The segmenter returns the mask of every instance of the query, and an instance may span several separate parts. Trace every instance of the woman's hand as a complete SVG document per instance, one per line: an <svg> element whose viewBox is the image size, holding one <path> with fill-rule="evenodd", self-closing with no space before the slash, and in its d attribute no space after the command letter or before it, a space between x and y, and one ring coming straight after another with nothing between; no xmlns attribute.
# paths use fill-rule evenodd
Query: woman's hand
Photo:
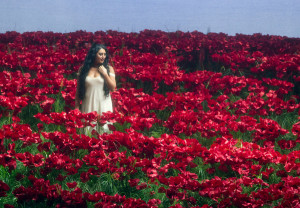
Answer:
<svg viewBox="0 0 300 208"><path fill-rule="evenodd" d="M107 73L107 69L102 65L100 66L99 66L98 70L100 74L102 74L104 76L109 75Z"/></svg>
<svg viewBox="0 0 300 208"><path fill-rule="evenodd" d="M113 91L117 88L116 87L115 72L113 68L114 67L109 66L109 71L110 75L108 75L107 70L104 66L100 66L98 69L98 72L103 75L104 78L107 84L109 89L111 90L109 91Z"/></svg>

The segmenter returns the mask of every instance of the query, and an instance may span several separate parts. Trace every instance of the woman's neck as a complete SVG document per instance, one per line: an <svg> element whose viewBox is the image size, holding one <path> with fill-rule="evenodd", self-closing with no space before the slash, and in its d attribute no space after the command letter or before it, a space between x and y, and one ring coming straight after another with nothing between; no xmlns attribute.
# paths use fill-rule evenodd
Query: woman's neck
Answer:
<svg viewBox="0 0 300 208"><path fill-rule="evenodd" d="M93 64L92 66L96 68L98 68L103 64Z"/></svg>

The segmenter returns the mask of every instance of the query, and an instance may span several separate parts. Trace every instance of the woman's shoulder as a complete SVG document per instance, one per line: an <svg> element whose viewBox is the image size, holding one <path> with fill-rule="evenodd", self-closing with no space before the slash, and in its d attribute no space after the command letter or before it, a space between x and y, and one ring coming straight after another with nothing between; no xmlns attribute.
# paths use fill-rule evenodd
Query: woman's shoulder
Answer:
<svg viewBox="0 0 300 208"><path fill-rule="evenodd" d="M109 72L115 74L115 70L114 70L113 66L109 65L108 68L109 66Z"/></svg>

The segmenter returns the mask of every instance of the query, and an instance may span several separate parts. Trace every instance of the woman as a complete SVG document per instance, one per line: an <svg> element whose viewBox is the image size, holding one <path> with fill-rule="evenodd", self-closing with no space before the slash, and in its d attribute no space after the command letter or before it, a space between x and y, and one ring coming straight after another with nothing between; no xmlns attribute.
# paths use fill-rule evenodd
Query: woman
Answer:
<svg viewBox="0 0 300 208"><path fill-rule="evenodd" d="M80 67L78 77L77 83L77 87L75 99L75 109L80 109L82 112L87 113L95 111L100 115L104 112L113 111L112 105L112 101L110 95L110 91L114 91L116 87L115 73L113 67L109 65L109 56L107 48L103 45L94 43L91 47L86 56L84 62L83 66ZM91 132L92 128L88 126L85 130L85 133ZM103 127L104 131L108 131L108 127L106 123ZM80 105L80 101L82 101L81 107ZM99 128L98 126L95 127Z"/></svg>

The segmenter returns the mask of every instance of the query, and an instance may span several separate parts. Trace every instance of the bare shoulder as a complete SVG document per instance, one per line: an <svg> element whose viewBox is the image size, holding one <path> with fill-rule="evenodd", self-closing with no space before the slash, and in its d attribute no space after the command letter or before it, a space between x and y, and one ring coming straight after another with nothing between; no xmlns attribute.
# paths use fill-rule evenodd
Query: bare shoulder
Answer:
<svg viewBox="0 0 300 208"><path fill-rule="evenodd" d="M113 74L115 74L114 68L110 65L109 66L109 72Z"/></svg>

